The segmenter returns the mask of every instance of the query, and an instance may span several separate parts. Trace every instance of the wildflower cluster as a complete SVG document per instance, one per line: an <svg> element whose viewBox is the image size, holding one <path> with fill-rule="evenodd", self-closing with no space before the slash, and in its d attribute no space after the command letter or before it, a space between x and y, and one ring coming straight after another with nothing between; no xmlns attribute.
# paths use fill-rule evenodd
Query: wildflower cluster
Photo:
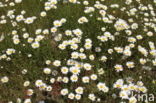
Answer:
<svg viewBox="0 0 156 103"><path fill-rule="evenodd" d="M142 0L125 0L121 1L95 0L12 0L5 0L0 3L0 24L0 93L0 102L16 103L35 103L42 100L53 100L59 103L76 103L97 102L101 103L117 101L119 103L137 103L138 99L131 94L134 93L147 93L152 91L156 88L155 81L156 79L154 75L156 63L156 35L155 37L156 29L156 15L155 11L156 7L156 0L147 0L147 3ZM9 88L7 93L3 92L3 88ZM10 84L16 84L13 86ZM18 95L17 91L20 92Z"/></svg>

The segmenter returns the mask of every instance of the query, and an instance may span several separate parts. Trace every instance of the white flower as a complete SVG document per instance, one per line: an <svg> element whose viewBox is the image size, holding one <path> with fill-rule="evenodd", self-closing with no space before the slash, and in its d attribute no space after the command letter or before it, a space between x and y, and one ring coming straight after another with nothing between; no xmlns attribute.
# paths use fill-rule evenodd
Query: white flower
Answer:
<svg viewBox="0 0 156 103"><path fill-rule="evenodd" d="M105 73L104 69L103 68L99 68L101 69L98 69L98 74L101 75Z"/></svg>
<svg viewBox="0 0 156 103"><path fill-rule="evenodd" d="M108 90L108 87L106 87L105 83L99 82L97 85L97 86L99 90L104 92L108 92L109 88Z"/></svg>
<svg viewBox="0 0 156 103"><path fill-rule="evenodd" d="M139 45L138 47L138 51L146 57L148 55L148 51L143 47Z"/></svg>
<svg viewBox="0 0 156 103"><path fill-rule="evenodd" d="M60 75L58 78L57 76L57 81L60 82L62 81L62 77Z"/></svg>
<svg viewBox="0 0 156 103"><path fill-rule="evenodd" d="M63 83L68 83L69 82L69 78L68 77L64 77L62 80Z"/></svg>
<svg viewBox="0 0 156 103"><path fill-rule="evenodd" d="M83 24L83 23L87 23L88 21L88 19L87 18L83 16L84 17L82 17L78 19L78 23Z"/></svg>
<svg viewBox="0 0 156 103"><path fill-rule="evenodd" d="M134 97L130 97L129 99L129 103L137 103L137 99Z"/></svg>
<svg viewBox="0 0 156 103"><path fill-rule="evenodd" d="M61 71L63 74L67 74L69 70L68 69L67 67L63 67L62 66Z"/></svg>
<svg viewBox="0 0 156 103"><path fill-rule="evenodd" d="M84 52L84 48L80 48L79 52L80 50L80 52Z"/></svg>
<svg viewBox="0 0 156 103"><path fill-rule="evenodd" d="M55 20L53 23L53 24L55 27L59 27L63 25L62 24L59 20Z"/></svg>
<svg viewBox="0 0 156 103"><path fill-rule="evenodd" d="M114 26L118 32L119 31L124 30L129 28L129 26L125 20L121 19L117 20Z"/></svg>
<svg viewBox="0 0 156 103"><path fill-rule="evenodd" d="M35 84L38 88L39 87L43 84L42 80L36 80Z"/></svg>
<svg viewBox="0 0 156 103"><path fill-rule="evenodd" d="M95 56L94 55L90 55L89 58L90 60L94 60L95 58Z"/></svg>
<svg viewBox="0 0 156 103"><path fill-rule="evenodd" d="M76 29L74 30L73 31L73 32L76 36L80 37L83 33L80 29Z"/></svg>
<svg viewBox="0 0 156 103"><path fill-rule="evenodd" d="M53 27L50 29L52 33L53 33L57 32L57 28L55 27Z"/></svg>
<svg viewBox="0 0 156 103"><path fill-rule="evenodd" d="M84 11L86 13L90 13L95 11L95 8L93 7L86 7ZM85 4L84 3L84 5L85 5Z"/></svg>
<svg viewBox="0 0 156 103"><path fill-rule="evenodd" d="M49 30L48 29L44 29L43 32L43 34L49 34Z"/></svg>
<svg viewBox="0 0 156 103"><path fill-rule="evenodd" d="M40 46L39 42L35 42L31 44L32 48L34 48L35 49L40 47Z"/></svg>
<svg viewBox="0 0 156 103"><path fill-rule="evenodd" d="M156 57L156 50L151 50L150 53L152 56Z"/></svg>
<svg viewBox="0 0 156 103"><path fill-rule="evenodd" d="M66 30L65 33L65 35L70 36L72 35L72 31L70 30Z"/></svg>
<svg viewBox="0 0 156 103"><path fill-rule="evenodd" d="M75 89L75 92L78 94L83 94L83 87L79 87Z"/></svg>
<svg viewBox="0 0 156 103"><path fill-rule="evenodd" d="M80 60L81 59L86 59L86 55L83 53L79 53Z"/></svg>
<svg viewBox="0 0 156 103"><path fill-rule="evenodd" d="M50 0L50 3L53 5L57 4L57 0Z"/></svg>
<svg viewBox="0 0 156 103"><path fill-rule="evenodd" d="M142 65L144 65L147 61L148 60L142 58L139 60Z"/></svg>
<svg viewBox="0 0 156 103"><path fill-rule="evenodd" d="M88 38L86 40L85 38L85 43L87 43L91 44L92 42L92 40Z"/></svg>
<svg viewBox="0 0 156 103"><path fill-rule="evenodd" d="M76 75L80 73L80 68L73 66L74 67L70 67L70 72L71 72Z"/></svg>
<svg viewBox="0 0 156 103"><path fill-rule="evenodd" d="M32 99L26 99L25 98L24 103L32 103L31 100Z"/></svg>
<svg viewBox="0 0 156 103"><path fill-rule="evenodd" d="M150 32L150 30L147 34L147 36L153 36L153 32Z"/></svg>
<svg viewBox="0 0 156 103"><path fill-rule="evenodd" d="M112 86L115 88L121 88L123 85L124 81L122 79L118 79L114 85Z"/></svg>
<svg viewBox="0 0 156 103"><path fill-rule="evenodd" d="M64 96L68 94L68 89L64 88L65 89L62 89L60 93L62 93L60 94Z"/></svg>
<svg viewBox="0 0 156 103"><path fill-rule="evenodd" d="M119 47L114 47L114 50L118 53L122 53L123 52L123 48Z"/></svg>
<svg viewBox="0 0 156 103"><path fill-rule="evenodd" d="M78 2L76 1L78 0L69 0L69 2L74 3Z"/></svg>
<svg viewBox="0 0 156 103"><path fill-rule="evenodd" d="M97 80L97 75L95 74L93 74L90 76L91 80Z"/></svg>
<svg viewBox="0 0 156 103"><path fill-rule="evenodd" d="M45 83L41 83L43 84L39 86L39 90L45 90L47 86Z"/></svg>
<svg viewBox="0 0 156 103"><path fill-rule="evenodd" d="M73 44L69 47L71 47L71 49L75 50L79 47L78 46L77 44Z"/></svg>
<svg viewBox="0 0 156 103"><path fill-rule="evenodd" d="M27 41L28 43L32 43L34 39L30 37L29 37Z"/></svg>
<svg viewBox="0 0 156 103"><path fill-rule="evenodd" d="M60 21L61 23L65 23L67 20L64 18L63 17Z"/></svg>
<svg viewBox="0 0 156 103"><path fill-rule="evenodd" d="M75 97L78 101L79 100L81 99L81 95L80 94L76 94Z"/></svg>
<svg viewBox="0 0 156 103"><path fill-rule="evenodd" d="M34 22L34 18L33 17L29 17L25 19L27 20L23 21L27 24L32 24Z"/></svg>
<svg viewBox="0 0 156 103"><path fill-rule="evenodd" d="M88 97L90 100L95 101L96 100L96 96L93 94L89 94Z"/></svg>
<svg viewBox="0 0 156 103"><path fill-rule="evenodd" d="M1 78L1 82L3 83L7 83L9 80L10 79L6 76L5 76Z"/></svg>
<svg viewBox="0 0 156 103"><path fill-rule="evenodd" d="M137 29L138 28L138 24L137 23L133 23L131 26L132 29Z"/></svg>
<svg viewBox="0 0 156 103"><path fill-rule="evenodd" d="M23 85L25 87L29 86L30 84L30 82L29 81L25 81Z"/></svg>
<svg viewBox="0 0 156 103"><path fill-rule="evenodd" d="M21 0L15 0L15 3L21 3L23 1Z"/></svg>
<svg viewBox="0 0 156 103"><path fill-rule="evenodd" d="M122 71L123 71L123 66L118 64L117 63L114 67L117 72Z"/></svg>
<svg viewBox="0 0 156 103"><path fill-rule="evenodd" d="M128 99L129 97L128 98L128 93L125 91L121 91L119 94L122 99Z"/></svg>
<svg viewBox="0 0 156 103"><path fill-rule="evenodd" d="M128 89L132 90L136 90L137 86L132 83L128 85Z"/></svg>
<svg viewBox="0 0 156 103"><path fill-rule="evenodd" d="M106 15L106 11L104 10L100 10L99 13L104 17Z"/></svg>
<svg viewBox="0 0 156 103"><path fill-rule="evenodd" d="M155 59L153 60L152 61L153 65L156 66L156 59Z"/></svg>
<svg viewBox="0 0 156 103"><path fill-rule="evenodd" d="M77 52L72 52L71 55L72 60L73 59L77 59L79 57L79 53Z"/></svg>
<svg viewBox="0 0 156 103"><path fill-rule="evenodd" d="M69 93L68 96L69 99L74 99L75 95L73 93Z"/></svg>
<svg viewBox="0 0 156 103"><path fill-rule="evenodd" d="M84 6L85 5L88 5L90 3L87 1L83 1Z"/></svg>
<svg viewBox="0 0 156 103"><path fill-rule="evenodd" d="M50 60L46 60L45 64L46 63L48 65L52 64L51 63L51 61Z"/></svg>
<svg viewBox="0 0 156 103"><path fill-rule="evenodd" d="M139 86L143 86L144 85L142 81L138 81L137 84Z"/></svg>
<svg viewBox="0 0 156 103"><path fill-rule="evenodd" d="M55 82L55 78L51 78L50 81L50 83L54 83Z"/></svg>
<svg viewBox="0 0 156 103"><path fill-rule="evenodd" d="M35 32L35 34L40 34L42 31L42 29L37 29Z"/></svg>
<svg viewBox="0 0 156 103"><path fill-rule="evenodd" d="M128 41L132 43L135 43L136 41L137 40L133 37L128 37Z"/></svg>
<svg viewBox="0 0 156 103"><path fill-rule="evenodd" d="M17 98L17 102L15 103L22 103L22 99L21 98Z"/></svg>
<svg viewBox="0 0 156 103"><path fill-rule="evenodd" d="M73 82L77 82L78 80L78 76L76 75L72 75L70 78L71 81Z"/></svg>
<svg viewBox="0 0 156 103"><path fill-rule="evenodd" d="M62 50L66 49L66 45L62 44L60 44L59 43L58 48Z"/></svg>
<svg viewBox="0 0 156 103"><path fill-rule="evenodd" d="M28 38L29 36L29 34L28 33L24 33L23 36L23 38Z"/></svg>
<svg viewBox="0 0 156 103"><path fill-rule="evenodd" d="M46 91L52 91L52 87L51 86L47 86L46 89Z"/></svg>
<svg viewBox="0 0 156 103"><path fill-rule="evenodd" d="M57 67L61 65L61 61L57 60L56 59L53 63L53 65Z"/></svg>
<svg viewBox="0 0 156 103"><path fill-rule="evenodd" d="M88 50L92 48L92 44L90 43L85 43L84 47L86 48L84 49L88 49Z"/></svg>
<svg viewBox="0 0 156 103"><path fill-rule="evenodd" d="M16 18L17 21L19 22L23 20L24 20L24 19L23 15L18 15Z"/></svg>
<svg viewBox="0 0 156 103"><path fill-rule="evenodd" d="M34 91L32 89L28 89L26 93L27 93L28 97L29 96L33 95Z"/></svg>
<svg viewBox="0 0 156 103"><path fill-rule="evenodd" d="M121 88L121 90L126 91L126 92L130 89L128 85L123 85Z"/></svg>
<svg viewBox="0 0 156 103"><path fill-rule="evenodd" d="M107 57L105 56L101 56L100 60L103 62L106 62L107 61Z"/></svg>
<svg viewBox="0 0 156 103"><path fill-rule="evenodd" d="M43 11L39 14L43 17L45 17L47 15L45 11Z"/></svg>
<svg viewBox="0 0 156 103"><path fill-rule="evenodd" d="M92 66L88 63L84 63L84 65L83 66L85 70L91 70L92 68Z"/></svg>
<svg viewBox="0 0 156 103"><path fill-rule="evenodd" d="M131 53L130 49L125 49L123 52L124 55L127 56L131 56L132 53Z"/></svg>
<svg viewBox="0 0 156 103"><path fill-rule="evenodd" d="M111 54L113 53L113 49L108 49L108 53Z"/></svg>
<svg viewBox="0 0 156 103"><path fill-rule="evenodd" d="M89 79L90 80L88 76L86 76L82 77L83 84L84 83L89 83Z"/></svg>
<svg viewBox="0 0 156 103"><path fill-rule="evenodd" d="M139 87L139 90L144 93L148 92L147 91L147 88L143 86L144 87Z"/></svg>
<svg viewBox="0 0 156 103"><path fill-rule="evenodd" d="M7 55L11 55L11 54L15 53L15 49L9 48L8 48L6 52Z"/></svg>
<svg viewBox="0 0 156 103"><path fill-rule="evenodd" d="M106 17L103 17L102 19L104 23L108 23L109 21L110 20Z"/></svg>
<svg viewBox="0 0 156 103"><path fill-rule="evenodd" d="M23 69L21 72L22 74L26 74L27 73L27 69Z"/></svg>
<svg viewBox="0 0 156 103"><path fill-rule="evenodd" d="M43 72L46 74L50 74L51 73L51 69L49 68L44 68Z"/></svg>
<svg viewBox="0 0 156 103"><path fill-rule="evenodd" d="M35 39L36 42L38 42L44 39L44 36L42 35L37 35Z"/></svg>
<svg viewBox="0 0 156 103"><path fill-rule="evenodd" d="M128 68L134 68L134 62L127 62L126 64Z"/></svg>

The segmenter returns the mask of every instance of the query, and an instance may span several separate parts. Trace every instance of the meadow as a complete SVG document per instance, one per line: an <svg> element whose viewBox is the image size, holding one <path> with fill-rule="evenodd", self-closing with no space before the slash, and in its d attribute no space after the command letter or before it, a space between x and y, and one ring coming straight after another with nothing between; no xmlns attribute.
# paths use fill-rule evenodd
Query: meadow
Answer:
<svg viewBox="0 0 156 103"><path fill-rule="evenodd" d="M156 41L156 0L0 0L0 103L37 103L42 100L46 103L156 103ZM147 94L142 100L131 94L142 95Z"/></svg>

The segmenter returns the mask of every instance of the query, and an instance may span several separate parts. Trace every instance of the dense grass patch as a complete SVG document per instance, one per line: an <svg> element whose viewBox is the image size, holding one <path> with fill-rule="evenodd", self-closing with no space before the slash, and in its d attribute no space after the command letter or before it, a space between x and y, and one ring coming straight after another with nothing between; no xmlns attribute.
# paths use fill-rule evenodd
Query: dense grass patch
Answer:
<svg viewBox="0 0 156 103"><path fill-rule="evenodd" d="M57 0L1 0L0 3L0 81L0 103L35 103L40 101L44 101L47 103L143 103L147 101L150 103L155 103L156 89L156 50L155 46L156 42L156 16L155 12L156 6L156 0ZM146 95L147 98L140 100L132 95L132 93L139 95Z"/></svg>

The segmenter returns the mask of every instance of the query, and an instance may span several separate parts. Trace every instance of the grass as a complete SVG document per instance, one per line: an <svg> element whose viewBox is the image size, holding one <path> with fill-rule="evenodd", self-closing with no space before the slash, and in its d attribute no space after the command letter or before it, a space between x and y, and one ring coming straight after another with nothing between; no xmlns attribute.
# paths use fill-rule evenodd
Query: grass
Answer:
<svg viewBox="0 0 156 103"><path fill-rule="evenodd" d="M57 103L93 103L87 100L87 94L84 94L84 98L80 102L76 101L71 101L68 99L59 95L60 96L54 97L48 97L49 94L40 91L33 85L37 79L45 80L48 84L49 82L45 79L49 80L50 76L45 75L43 72L43 68L47 66L45 63L46 60L50 60L52 61L57 60L61 60L65 64L66 59L70 57L71 50L67 49L67 50L63 52L56 48L60 42L56 43L48 34L41 44L40 48L36 49L32 49L30 44L28 44L26 40L22 39L22 34L25 32L29 33L31 37L35 37L35 29L48 29L52 27L54 20L58 20L62 18L66 18L68 22L58 29L61 34L67 29L71 30L79 28L83 31L83 41L79 44L82 46L85 39L84 38L91 38L94 43L93 48L100 46L100 42L96 40L97 35L102 35L101 27L106 27L109 32L114 33L116 29L112 28L113 24L106 24L96 19L99 15L98 10L94 12L92 18L88 14L84 14L83 12L85 5L77 5L69 3L64 4L62 1L57 4L58 9L47 11L47 17L40 17L40 12L44 10L44 2L47 0L23 0L22 4L17 4L13 7L8 6L6 7L0 8L0 15L6 15L9 10L15 9L15 15L18 15L22 10L26 10L26 17L35 16L39 18L32 24L27 25L21 22L15 27L12 26L9 18L7 16L7 23L0 26L0 35L5 35L5 39L0 42L0 55L4 53L7 48L14 48L17 52L11 56L11 61L0 60L0 77L7 76L9 77L9 83L4 84L0 83L0 103L5 103L9 101L16 101L17 98L26 98L28 97L24 94L29 87L35 90L35 93L32 97L33 103L36 103L37 101L47 99L47 101L53 100ZM118 92L112 88L113 83L118 79L121 78L133 77L135 82L141 80L145 85L148 89L148 92L156 95L156 84L153 84L153 80L156 80L155 69L150 62L147 66L152 66L154 70L149 71L142 69L142 65L138 63L139 59L143 56L137 52L137 48L132 49L133 54L125 60L120 59L121 54L117 54L110 55L114 59L110 59L105 63L99 62L98 60L102 54L108 57L110 56L106 51L106 50L115 46L119 46L123 47L128 45L127 38L126 34L122 31L115 41L110 41L103 43L101 47L103 51L102 53L97 53L93 50L88 51L84 52L89 55L94 54L97 60L90 62L95 66L96 70L93 72L97 72L99 68L104 68L105 72L102 76L100 76L98 81L103 81L110 87L110 92L106 94L100 93L93 87L97 85L94 83L85 86L87 87L86 93L93 91L102 99L100 103L119 103L120 99L114 99L110 96L115 92L118 96ZM146 36L146 32L143 31L143 25L141 21L143 16L144 15L139 14L138 18L132 17L139 25L139 29L134 31L133 34L135 36L139 34L143 35L144 39L136 43L136 46L141 45L149 49L148 45L148 41L152 41L156 44L156 36L148 37ZM124 64L128 61L135 61L135 69L126 69L122 72L116 73L114 69L114 64L118 63L120 64ZM108 13L115 15L115 17L120 18L127 20L129 17L126 13L122 12L118 9L108 9ZM10 35L12 30L17 30L18 34L21 39L21 43L18 45L12 44L12 35ZM124 7L131 9L132 7L124 4L123 0L110 0L103 3L108 6L112 4L119 4L119 6ZM86 16L90 22L83 25L76 23L80 16ZM142 4L146 5L150 3L156 10L155 4L152 3L151 0L141 0ZM28 87L23 87L23 83L28 79L32 84ZM82 83L76 84L70 83L64 86L66 87L70 87L70 89ZM24 76L21 72L25 68L28 72ZM94 6L93 5L97 0L90 1L90 6ZM137 2L133 2L132 6L138 6ZM49 65L52 69L56 70L55 66ZM28 54L32 54L31 58L28 57ZM26 31L22 31L22 27L26 29ZM142 79L138 78L142 75ZM64 39L69 39L67 38L63 36ZM46 102L49 103L55 103L53 102ZM26 46L22 46L23 43ZM89 62L87 59L85 62ZM80 0L78 1L84 1Z"/></svg>

